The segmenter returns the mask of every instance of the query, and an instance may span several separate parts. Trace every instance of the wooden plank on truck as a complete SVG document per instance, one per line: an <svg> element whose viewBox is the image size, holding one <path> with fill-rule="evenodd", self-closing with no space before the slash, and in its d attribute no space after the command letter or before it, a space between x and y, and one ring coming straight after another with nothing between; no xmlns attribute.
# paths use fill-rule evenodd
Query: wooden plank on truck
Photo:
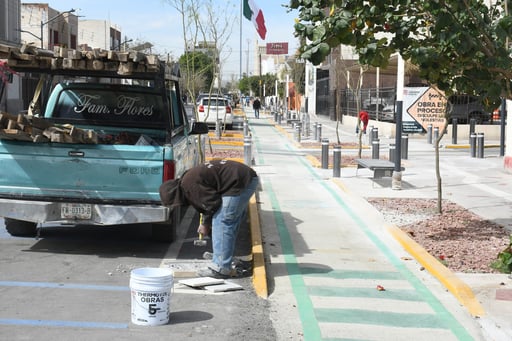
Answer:
<svg viewBox="0 0 512 341"><path fill-rule="evenodd" d="M16 129L0 129L0 139L18 140L23 141L32 141L32 139L31 135L20 130Z"/></svg>

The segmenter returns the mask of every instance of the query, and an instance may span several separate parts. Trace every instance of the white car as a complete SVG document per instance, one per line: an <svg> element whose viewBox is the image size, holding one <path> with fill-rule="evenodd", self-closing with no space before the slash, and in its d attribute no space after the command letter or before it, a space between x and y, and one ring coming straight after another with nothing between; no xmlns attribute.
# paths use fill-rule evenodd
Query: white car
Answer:
<svg viewBox="0 0 512 341"><path fill-rule="evenodd" d="M197 116L199 121L205 122L209 125L215 125L218 120L221 120L222 124L227 126L231 130L233 123L233 112L228 99L220 97L203 97L197 105Z"/></svg>

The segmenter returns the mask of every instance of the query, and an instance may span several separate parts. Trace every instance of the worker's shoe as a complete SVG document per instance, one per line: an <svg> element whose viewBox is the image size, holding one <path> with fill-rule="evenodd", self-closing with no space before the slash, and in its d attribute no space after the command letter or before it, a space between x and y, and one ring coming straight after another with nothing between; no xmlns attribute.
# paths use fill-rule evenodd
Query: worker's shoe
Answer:
<svg viewBox="0 0 512 341"><path fill-rule="evenodd" d="M214 270L208 267L208 268L199 269L196 274L200 277L210 277L220 279L225 279L230 278L239 277L238 272L234 269L223 271L224 270L218 271Z"/></svg>

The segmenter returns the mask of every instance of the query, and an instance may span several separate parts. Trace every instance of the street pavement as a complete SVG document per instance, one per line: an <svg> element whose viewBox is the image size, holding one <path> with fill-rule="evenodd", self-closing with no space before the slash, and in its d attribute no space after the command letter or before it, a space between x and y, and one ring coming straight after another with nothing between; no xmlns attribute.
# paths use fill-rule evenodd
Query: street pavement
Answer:
<svg viewBox="0 0 512 341"><path fill-rule="evenodd" d="M279 340L512 340L512 281L507 274L472 274L452 273L400 231L386 223L382 215L364 199L370 197L437 198L434 162L434 149L424 136L410 136L408 144L408 158L402 161L403 170L400 189L391 186L392 178L374 179L370 170L341 167L341 176L335 177L332 169L323 169L313 164L307 156L315 151L300 148L295 141L294 129L283 120L279 125L269 113L256 120L250 110L246 110L253 141L253 164L261 179L261 190L258 196L259 216L264 245L271 317ZM512 176L504 171L498 148L485 149L484 158L471 158L468 149L443 144L441 150L444 197L486 218L511 228ZM341 142L356 142L355 127L340 125L336 132L336 123L325 117L311 117L311 123L322 123L322 137L335 142L340 135ZM394 143L394 138L380 136L380 155L387 155L389 143ZM303 142L314 137L302 136ZM343 149L343 153L357 152ZM363 153L372 154L367 148Z"/></svg>

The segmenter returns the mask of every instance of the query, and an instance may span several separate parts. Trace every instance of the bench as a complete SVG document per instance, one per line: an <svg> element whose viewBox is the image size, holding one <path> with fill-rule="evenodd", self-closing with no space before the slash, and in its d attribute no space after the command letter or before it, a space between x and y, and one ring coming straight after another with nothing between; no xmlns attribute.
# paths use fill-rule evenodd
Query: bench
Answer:
<svg viewBox="0 0 512 341"><path fill-rule="evenodd" d="M356 175L357 177L357 170L361 168L368 168L374 172L373 179L380 179L384 177L391 177L395 168L395 164L387 160L375 159L356 159L357 166ZM402 172L406 168L401 167Z"/></svg>

